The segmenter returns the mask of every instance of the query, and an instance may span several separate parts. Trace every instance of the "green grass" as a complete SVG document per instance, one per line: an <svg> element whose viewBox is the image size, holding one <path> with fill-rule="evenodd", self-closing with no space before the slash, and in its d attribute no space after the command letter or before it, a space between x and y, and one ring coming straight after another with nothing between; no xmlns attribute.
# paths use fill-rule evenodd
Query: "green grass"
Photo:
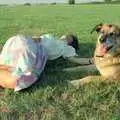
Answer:
<svg viewBox="0 0 120 120"><path fill-rule="evenodd" d="M81 78L87 75L96 74L100 74L97 72L84 71L76 72L63 72L62 69L71 67L76 65L70 63L62 59L59 59L55 61L48 62L44 72L41 76L39 81L34 85L26 90L16 93L11 90L5 89L0 89L0 119L3 120L66 120L120 120L120 82L115 82L109 83L103 82L91 83L87 85L83 86L77 89L66 83L72 80ZM111 23L119 24L120 20L120 15L119 13L120 9L120 5L106 5L76 5L72 6L64 5L54 5L56 6L48 5L34 6L26 7L22 6L0 7L0 44L3 45L8 38L16 34L35 35L39 35L45 33L51 33L59 37L64 34L71 32L76 34L80 40L80 48L79 55L83 57L89 57L93 56L95 46L96 38L96 34L91 35L90 32L93 27L100 22ZM8 111L5 113L1 111ZM50 70L54 68L54 71Z"/></svg>

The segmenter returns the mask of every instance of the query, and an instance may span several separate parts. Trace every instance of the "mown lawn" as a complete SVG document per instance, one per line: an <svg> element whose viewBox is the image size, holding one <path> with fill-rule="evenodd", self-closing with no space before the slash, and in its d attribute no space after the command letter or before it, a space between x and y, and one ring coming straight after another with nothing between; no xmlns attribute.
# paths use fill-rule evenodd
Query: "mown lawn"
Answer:
<svg viewBox="0 0 120 120"><path fill-rule="evenodd" d="M55 61L51 61L47 63L45 70L41 76L39 81L34 85L26 90L16 93L11 90L5 89L0 89L0 120L120 120L120 82L113 82L109 83L103 82L91 83L87 85L82 86L78 89L75 88L67 83L72 80L81 78L87 75L95 74L99 74L96 70L95 72L87 71L81 71L77 72L73 71L63 71L63 69L76 66L60 58ZM120 5L108 5L102 4L104 5L76 5L72 6L66 5L50 5L26 6L20 6L0 7L0 45L2 46L9 37L16 34L35 35L40 35L44 33L51 33L58 37L64 34L69 33L75 33L79 37L80 41L80 48L79 55L83 57L89 57L93 56L95 45L97 35L95 33L91 35L90 32L93 27L97 24L102 22L109 23L114 23L119 25L120 19Z"/></svg>

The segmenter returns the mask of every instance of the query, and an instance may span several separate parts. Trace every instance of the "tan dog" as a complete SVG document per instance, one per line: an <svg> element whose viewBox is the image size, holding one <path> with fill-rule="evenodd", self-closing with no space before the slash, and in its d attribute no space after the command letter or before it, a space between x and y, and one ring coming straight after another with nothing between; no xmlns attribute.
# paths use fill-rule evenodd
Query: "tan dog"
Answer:
<svg viewBox="0 0 120 120"><path fill-rule="evenodd" d="M118 26L110 24L98 24L100 25L96 25L92 31L92 32L95 31L99 34L96 46L96 48L94 56L95 64L97 68L102 76L90 76L77 80L75 80L71 81L72 84L76 86L80 85L81 84L88 83L94 80L119 80L120 78L120 28Z"/></svg>

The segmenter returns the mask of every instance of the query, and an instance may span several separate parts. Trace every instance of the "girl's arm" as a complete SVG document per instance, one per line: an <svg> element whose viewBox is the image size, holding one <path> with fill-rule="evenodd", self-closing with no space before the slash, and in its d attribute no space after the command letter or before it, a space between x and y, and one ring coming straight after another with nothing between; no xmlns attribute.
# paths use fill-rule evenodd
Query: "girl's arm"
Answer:
<svg viewBox="0 0 120 120"><path fill-rule="evenodd" d="M81 58L77 56L73 56L72 57L68 57L64 58L71 62L74 63L81 65L89 65L94 63L94 62L93 58Z"/></svg>

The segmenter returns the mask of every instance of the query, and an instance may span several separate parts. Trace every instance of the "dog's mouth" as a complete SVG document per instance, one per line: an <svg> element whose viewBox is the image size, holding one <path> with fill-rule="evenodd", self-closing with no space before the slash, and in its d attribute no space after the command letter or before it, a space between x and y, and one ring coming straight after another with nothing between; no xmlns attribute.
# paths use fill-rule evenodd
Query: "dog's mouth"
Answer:
<svg viewBox="0 0 120 120"><path fill-rule="evenodd" d="M107 52L113 48L113 45L110 45L112 46L107 47Z"/></svg>
<svg viewBox="0 0 120 120"><path fill-rule="evenodd" d="M104 57L113 47L113 45L108 46L100 45L96 50L96 57Z"/></svg>

